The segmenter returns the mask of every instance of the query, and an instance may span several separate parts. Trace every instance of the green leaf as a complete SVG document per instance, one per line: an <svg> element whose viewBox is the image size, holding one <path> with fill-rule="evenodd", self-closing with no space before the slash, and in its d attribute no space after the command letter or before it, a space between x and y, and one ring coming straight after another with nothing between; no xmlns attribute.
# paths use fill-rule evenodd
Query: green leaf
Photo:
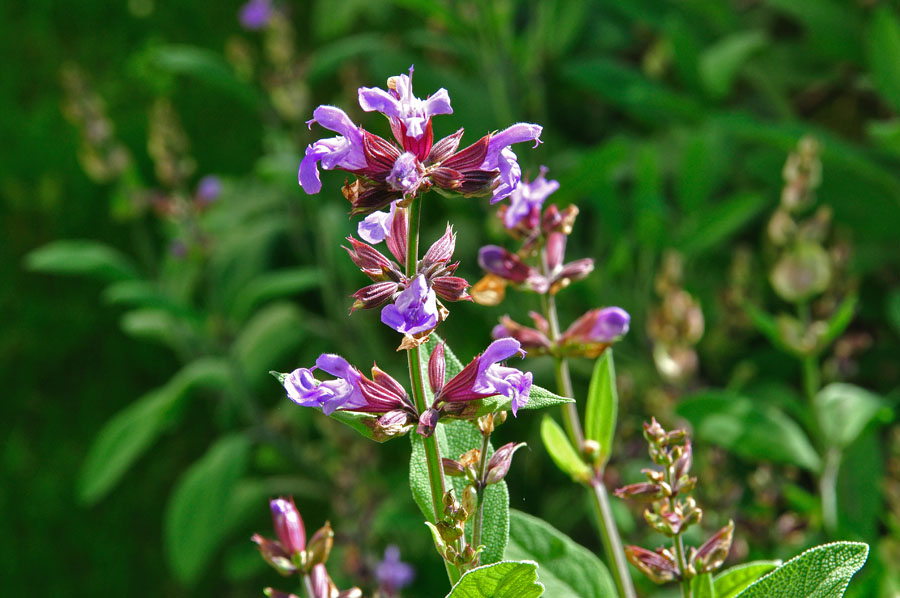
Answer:
<svg viewBox="0 0 900 598"><path fill-rule="evenodd" d="M186 366L163 386L144 395L119 412L106 423L97 436L82 465L78 481L78 498L84 503L93 504L102 498L114 487L133 464L173 422L180 410L182 399L196 388L224 388L229 384L230 376L227 365L220 361L211 359L202 359Z"/></svg>
<svg viewBox="0 0 900 598"><path fill-rule="evenodd" d="M532 562L524 562L505 561L479 567L466 572L452 589L446 598L538 598L544 594L544 588L537 580L537 565Z"/></svg>
<svg viewBox="0 0 900 598"><path fill-rule="evenodd" d="M751 585L737 596L740 598L841 598L851 578L865 563L869 548L867 544L851 542L837 542L813 548L790 560L784 565Z"/></svg>
<svg viewBox="0 0 900 598"><path fill-rule="evenodd" d="M120 326L125 333L136 338L145 339L156 341L173 348L177 345L181 336L179 323L178 319L167 310L155 308L142 308L129 311L122 315L120 322Z"/></svg>
<svg viewBox="0 0 900 598"><path fill-rule="evenodd" d="M158 309L179 317L185 317L195 321L200 321L200 315L185 305L179 302L172 297L156 288L150 282L143 280L122 280L111 284L104 290L103 295L104 300L113 305L127 305L141 308Z"/></svg>
<svg viewBox="0 0 900 598"><path fill-rule="evenodd" d="M800 426L777 408L760 404L756 401L733 392L724 390L711 390L684 399L676 409L677 413L691 422L697 439L724 447L747 459L779 462L797 465L811 471L819 471L822 461Z"/></svg>
<svg viewBox="0 0 900 598"><path fill-rule="evenodd" d="M617 417L618 401L615 370L612 348L608 348L595 363L594 369L589 387L586 406L585 423L585 438L596 441L600 446L600 452L596 463L602 467L608 460L611 454Z"/></svg>
<svg viewBox="0 0 900 598"><path fill-rule="evenodd" d="M606 565L592 552L581 546L543 520L516 510L511 510L510 538L504 558L515 560L531 560L539 563L539 581L544 585L547 595L556 598L608 598L616 596L616 589Z"/></svg>
<svg viewBox="0 0 900 598"><path fill-rule="evenodd" d="M193 46L173 44L150 48L144 58L157 68L168 73L189 76L215 87L251 107L256 107L260 99L254 88L237 77L232 69L224 60L221 54L207 49Z"/></svg>
<svg viewBox="0 0 900 598"><path fill-rule="evenodd" d="M803 355L798 353L792 348L783 342L779 325L777 319L772 315L751 303L745 302L742 307L749 318L758 331L764 335L775 347L789 354L802 357Z"/></svg>
<svg viewBox="0 0 900 598"><path fill-rule="evenodd" d="M136 269L130 259L117 250L102 243L85 240L61 240L50 243L32 251L25 256L24 262L27 269L38 272L87 276L109 281L117 280L132 279L137 277Z"/></svg>
<svg viewBox="0 0 900 598"><path fill-rule="evenodd" d="M871 420L881 413L890 418L892 414L890 408L884 400L864 389L850 384L840 383L832 383L820 390L814 398L820 429L828 445L844 449L855 440Z"/></svg>
<svg viewBox="0 0 900 598"><path fill-rule="evenodd" d="M893 326L895 333L900 334L900 290L894 290L888 295L886 306L886 312L888 323Z"/></svg>
<svg viewBox="0 0 900 598"><path fill-rule="evenodd" d="M291 304L281 302L269 305L259 311L245 324L232 346L232 354L241 365L245 376L251 381L258 381L290 351L298 347L306 335L303 318L298 309Z"/></svg>
<svg viewBox="0 0 900 598"><path fill-rule="evenodd" d="M756 193L743 192L730 197L719 203L707 208L699 210L689 215L679 232L679 248L687 256L694 256L717 247L743 228L765 208L768 202L767 198Z"/></svg>
<svg viewBox="0 0 900 598"><path fill-rule="evenodd" d="M733 598L758 579L774 570L781 565L781 561L754 561L729 568L715 577L714 582L716 598Z"/></svg>
<svg viewBox="0 0 900 598"><path fill-rule="evenodd" d="M183 583L191 585L198 581L228 530L223 525L223 514L227 512L231 495L235 490L249 460L251 442L243 435L232 435L220 439L196 462L182 476L169 500L166 508L164 528L168 561L176 577Z"/></svg>
<svg viewBox="0 0 900 598"><path fill-rule="evenodd" d="M509 536L509 495L506 483L502 482L486 487L484 498L484 510L482 532L482 542L485 547L481 555L481 563L493 563L502 560ZM481 448L482 437L476 426L470 422L460 420L440 421L435 431L441 458L458 459L462 454L473 448ZM410 462L410 485L414 499L427 521L433 521L433 513L429 480L423 438L415 433L411 433L412 451ZM459 499L467 483L465 478L447 476L446 480L453 485L455 496ZM471 517L466 526L467 537L471 539L473 519ZM489 445L488 456L493 455L493 447Z"/></svg>
<svg viewBox="0 0 900 598"><path fill-rule="evenodd" d="M544 446L558 468L578 482L585 483L590 479L591 470L571 444L565 432L551 416L544 416L541 426L541 435Z"/></svg>
<svg viewBox="0 0 900 598"><path fill-rule="evenodd" d="M321 282L321 274L318 269L310 267L289 269L262 274L243 287L235 298L231 310L232 316L238 321L244 321L257 306L269 300L295 294L319 286Z"/></svg>
<svg viewBox="0 0 900 598"><path fill-rule="evenodd" d="M852 294L845 297L834 313L828 321L826 330L819 342L819 351L823 351L848 328L847 327L852 321L858 301L858 295Z"/></svg>
<svg viewBox="0 0 900 598"><path fill-rule="evenodd" d="M874 83L883 96L896 110L900 110L900 66L896 59L900 52L900 24L894 11L887 6L880 6L873 13L863 39L868 63Z"/></svg>
<svg viewBox="0 0 900 598"><path fill-rule="evenodd" d="M744 31L730 34L704 50L700 57L698 65L701 80L710 96L719 99L723 98L730 92L737 77L742 67L752 55L767 45L768 41L764 31Z"/></svg>
<svg viewBox="0 0 900 598"><path fill-rule="evenodd" d="M717 598L716 590L713 581L713 577L711 573L705 573L694 577L691 581L691 598Z"/></svg>

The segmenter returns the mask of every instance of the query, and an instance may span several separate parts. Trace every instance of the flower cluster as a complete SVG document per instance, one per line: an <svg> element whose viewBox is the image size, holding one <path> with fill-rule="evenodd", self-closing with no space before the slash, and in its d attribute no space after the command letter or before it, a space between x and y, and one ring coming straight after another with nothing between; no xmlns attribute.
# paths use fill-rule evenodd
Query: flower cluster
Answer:
<svg viewBox="0 0 900 598"><path fill-rule="evenodd" d="M326 170L341 169L358 177L344 186L343 193L350 202L353 214L367 214L386 207L396 200L413 197L431 188L469 196L492 195L492 203L509 196L519 186L521 169L511 148L513 144L529 141L540 143L541 126L520 122L502 131L490 133L466 148L458 150L464 129L434 143L431 116L453 113L448 93L443 87L423 101L412 94L412 66L408 75L391 76L385 89L360 87L358 94L359 106L366 111L379 111L388 118L396 143L369 132L354 123L342 109L331 106L319 106L308 125L315 123L339 135L317 141L307 147L298 175L299 183L308 194L321 191L319 165Z"/></svg>
<svg viewBox="0 0 900 598"><path fill-rule="evenodd" d="M535 181L521 183L512 194L509 205L501 207L498 214L510 236L522 242L519 251L515 253L496 245L482 246L478 258L479 264L487 275L472 288L471 295L476 302L489 305L499 304L505 296L505 288L510 285L518 289L553 296L573 282L581 280L593 271L593 259L584 258L565 263L565 248L579 210L571 205L561 211L555 204L543 209L545 201L559 186L558 182L546 179L546 169L542 168ZM513 337L533 355L550 354L561 356L584 355L594 358L629 330L630 315L618 306L589 310L571 324L562 334L554 330L545 317L535 312L528 313L534 323L533 327L523 325L504 315L492 333L493 338Z"/></svg>
<svg viewBox="0 0 900 598"><path fill-rule="evenodd" d="M651 469L643 469L648 481L625 486L615 491L616 496L651 502L651 506L644 511L644 518L653 529L675 541L673 548L659 547L653 552L637 546L626 546L625 553L629 561L657 584L675 580L689 580L698 575L718 569L724 562L730 550L735 525L731 521L713 535L699 548L691 548L688 554L684 553L681 536L687 528L700 522L702 518L702 511L690 495L697 480L689 474L692 463L691 441L683 429L666 432L654 418L650 424L644 423L644 436L648 443L650 456L654 463L663 467L662 471Z"/></svg>

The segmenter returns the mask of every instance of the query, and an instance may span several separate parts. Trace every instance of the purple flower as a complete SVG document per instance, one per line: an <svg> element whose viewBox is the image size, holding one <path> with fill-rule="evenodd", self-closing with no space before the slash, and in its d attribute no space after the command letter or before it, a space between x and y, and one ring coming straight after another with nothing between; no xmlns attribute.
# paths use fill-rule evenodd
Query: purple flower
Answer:
<svg viewBox="0 0 900 598"><path fill-rule="evenodd" d="M524 373L514 368L499 365L499 361L503 361L518 353L524 358L525 351L521 349L519 342L512 338L503 338L492 342L478 360L477 372L473 387L475 392L493 395L498 393L512 399L511 410L516 416L518 408L526 404L528 400L533 377L531 372Z"/></svg>
<svg viewBox="0 0 900 598"><path fill-rule="evenodd" d="M372 213L365 218L358 224L357 230L358 236L368 243L373 244L377 244L386 239L390 236L390 230L396 208L396 202L391 204L389 211L377 211Z"/></svg>
<svg viewBox="0 0 900 598"><path fill-rule="evenodd" d="M367 402L361 391L359 382L362 375L343 358L333 354L321 354L317 360L314 369L298 368L285 378L283 384L290 399L301 406L321 407L326 415L330 415L338 408L349 409L365 406ZM317 368L337 378L332 380L320 382L314 378L312 372Z"/></svg>
<svg viewBox="0 0 900 598"><path fill-rule="evenodd" d="M242 6L240 10L239 17L240 24L246 29L251 30L258 30L266 26L270 20L273 14L273 8L270 0L250 0Z"/></svg>
<svg viewBox="0 0 900 598"><path fill-rule="evenodd" d="M480 167L482 171L499 170L499 183L494 190L491 203L495 203L510 195L520 182L521 176L521 169L518 164L516 154L511 151L510 146L515 143L534 141L536 147L541 143L540 138L542 127L536 124L518 123L490 136L486 156Z"/></svg>
<svg viewBox="0 0 900 598"><path fill-rule="evenodd" d="M393 594L411 583L415 576L412 566L401 561L399 548L395 545L390 545L385 549L384 558L376 567L375 572L376 579L383 590L390 594Z"/></svg>
<svg viewBox="0 0 900 598"><path fill-rule="evenodd" d="M533 182L518 184L510 195L510 204L504 215L504 225L509 229L513 229L523 220L533 215L539 215L540 209L547 197L559 188L559 184L556 180L549 181L545 180L546 168L541 166L540 174Z"/></svg>
<svg viewBox="0 0 900 598"><path fill-rule="evenodd" d="M331 106L319 106L314 112L314 118L307 123L310 127L315 122L327 129L340 133L337 137L319 140L308 146L300 166L298 175L299 183L307 194L315 194L321 190L321 182L318 170L318 162L326 170L338 168L350 171L363 170L367 165L363 142L363 133L360 127L354 124L344 110Z"/></svg>
<svg viewBox="0 0 900 598"><path fill-rule="evenodd" d="M405 152L396 160L390 173L386 180L392 189L397 191L401 191L405 194L412 194L417 191L422 181L422 173L420 169L420 164L415 155L409 152Z"/></svg>
<svg viewBox="0 0 900 598"><path fill-rule="evenodd" d="M399 332L411 335L432 330L438 324L438 312L436 304L436 296L434 290L429 287L425 275L419 275L400 293L395 302L384 307L381 313L381 321Z"/></svg>
<svg viewBox="0 0 900 598"><path fill-rule="evenodd" d="M606 307L608 308L594 309L589 311L572 323L563 335L561 341L565 343L571 342L583 344L594 343L611 343L628 332L630 323L630 316L624 309L617 307Z"/></svg>
<svg viewBox="0 0 900 598"><path fill-rule="evenodd" d="M453 114L447 89L442 88L423 101L412 94L412 83L413 67L411 66L408 74L391 77L388 81L389 92L378 88L361 87L358 91L359 104L366 112L379 111L394 122L402 123L405 136L418 140L425 134L431 116L441 114Z"/></svg>
<svg viewBox="0 0 900 598"><path fill-rule="evenodd" d="M212 203L218 198L222 191L222 184L220 179L214 175L209 175L204 177L198 182L195 193L196 201L202 205L206 205Z"/></svg>
<svg viewBox="0 0 900 598"><path fill-rule="evenodd" d="M281 544L287 553L296 554L306 549L306 536L304 524L292 499L277 498L270 501L270 506L275 530Z"/></svg>

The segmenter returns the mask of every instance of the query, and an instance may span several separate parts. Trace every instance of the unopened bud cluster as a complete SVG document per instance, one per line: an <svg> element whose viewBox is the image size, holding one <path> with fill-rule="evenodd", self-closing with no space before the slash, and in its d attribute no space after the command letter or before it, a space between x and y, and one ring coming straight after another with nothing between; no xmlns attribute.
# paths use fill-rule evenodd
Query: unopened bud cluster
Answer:
<svg viewBox="0 0 900 598"><path fill-rule="evenodd" d="M664 255L662 264L655 280L655 290L661 301L649 314L648 332L653 342L653 355L656 368L667 381L678 384L688 381L697 372L699 361L695 347L704 333L705 323L703 313L699 301L682 287L683 271L683 257L675 251L669 251Z"/></svg>
<svg viewBox="0 0 900 598"><path fill-rule="evenodd" d="M445 492L442 500L443 508L443 518L436 523L426 522L431 531L438 553L449 563L462 569L467 569L476 566L481 551L483 546L474 547L466 541L465 532L465 524L474 514L477 507L477 493L472 485L468 485L463 492L461 501L457 501L452 491Z"/></svg>
<svg viewBox="0 0 900 598"><path fill-rule="evenodd" d="M329 576L325 567L334 543L334 533L328 521L307 541L305 526L293 499L278 498L270 501L273 524L278 540L271 540L254 533L251 539L255 542L263 557L274 569L284 576L300 575L310 577L311 585L315 589L313 598L325 598L362 596L357 587L340 594ZM287 596L289 595L270 588L265 591L270 596Z"/></svg>
<svg viewBox="0 0 900 598"><path fill-rule="evenodd" d="M680 536L691 526L700 523L703 513L690 494L696 483L696 478L691 476L692 454L691 441L684 429L667 431L653 418L650 423L644 423L644 436L648 443L650 458L662 469L643 469L647 481L626 486L615 490L616 497L650 501L650 505L644 512L644 518L654 530L674 540L673 548L659 547L654 552L635 546L626 547L626 556L632 564L657 583L687 579L718 569L723 563L731 547L734 525L731 521L698 548L691 547L688 554L682 553Z"/></svg>

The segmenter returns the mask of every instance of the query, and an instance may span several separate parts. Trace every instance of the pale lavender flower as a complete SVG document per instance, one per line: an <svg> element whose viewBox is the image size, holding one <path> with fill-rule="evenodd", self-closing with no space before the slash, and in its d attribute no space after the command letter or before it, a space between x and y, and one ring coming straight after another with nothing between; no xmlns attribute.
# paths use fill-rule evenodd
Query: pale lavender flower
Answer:
<svg viewBox="0 0 900 598"><path fill-rule="evenodd" d="M246 29L251 30L258 30L266 26L270 20L273 14L273 7L270 0L250 0L242 6L240 10L239 17L240 24Z"/></svg>
<svg viewBox="0 0 900 598"><path fill-rule="evenodd" d="M532 215L535 211L539 212L541 207L549 195L556 191L560 185L556 180L547 181L545 177L547 171L546 167L541 167L539 176L532 182L518 184L510 195L510 204L504 215L504 225L509 229L515 228L521 221Z"/></svg>
<svg viewBox="0 0 900 598"><path fill-rule="evenodd" d="M600 310L597 319L591 331L591 336L598 341L609 342L617 338L622 336L628 332L630 323L630 315L624 310L618 307L609 307Z"/></svg>
<svg viewBox="0 0 900 598"><path fill-rule="evenodd" d="M392 223L396 208L396 201L391 204L389 211L377 211L372 213L365 218L358 224L357 230L358 236L368 243L373 244L377 244L389 237Z"/></svg>
<svg viewBox="0 0 900 598"><path fill-rule="evenodd" d="M491 203L495 203L510 195L520 182L521 176L521 168L518 164L516 154L509 148L513 144L528 141L535 141L534 148L541 143L540 136L542 129L540 125L525 123L517 123L497 133L490 135L486 156L480 167L482 171L499 170L498 183L494 190Z"/></svg>
<svg viewBox="0 0 900 598"><path fill-rule="evenodd" d="M400 293L395 302L384 307L381 313L381 321L390 327L404 334L415 334L428 331L434 328L438 322L438 312L436 304L436 295L433 289L429 288L425 275L419 275Z"/></svg>
<svg viewBox="0 0 900 598"><path fill-rule="evenodd" d="M420 164L416 156L409 152L405 152L397 158L389 175L385 180L393 190L400 191L406 194L414 193L419 187L422 181L422 173L420 170Z"/></svg>
<svg viewBox="0 0 900 598"><path fill-rule="evenodd" d="M375 574L377 580L381 588L390 594L395 594L401 589L411 583L415 576L413 567L410 565L400 560L400 549L395 545L390 545L385 549L384 558L376 567Z"/></svg>
<svg viewBox="0 0 900 598"><path fill-rule="evenodd" d="M198 182L195 193L196 201L204 205L214 202L220 195L222 191L222 184L220 178L214 175L209 175L204 177Z"/></svg>
<svg viewBox="0 0 900 598"><path fill-rule="evenodd" d="M360 389L361 373L340 356L332 354L321 354L317 360L314 369L298 368L284 378L283 384L290 399L301 406L321 407L326 415L330 415L339 408L349 409L365 406L367 402ZM335 377L335 379L322 382L315 379L312 373L317 368Z"/></svg>
<svg viewBox="0 0 900 598"><path fill-rule="evenodd" d="M307 122L310 127L315 122L327 129L340 133L337 137L319 140L308 146L299 168L298 181L306 193L311 194L317 193L322 189L318 168L319 161L324 169L329 170L339 168L350 171L363 170L367 165L363 144L363 133L360 127L354 124L344 110L331 106L319 106L314 112L314 118Z"/></svg>
<svg viewBox="0 0 900 598"><path fill-rule="evenodd" d="M518 341L512 338L504 338L492 342L478 360L477 372L473 387L474 392L489 394L500 394L512 399L511 410L516 416L518 408L526 404L528 400L533 377L531 372L524 373L514 368L498 364L518 353L523 358L525 353Z"/></svg>
<svg viewBox="0 0 900 598"><path fill-rule="evenodd" d="M358 91L359 104L366 112L379 111L393 121L399 121L403 126L405 134L418 140L425 134L431 116L441 114L453 114L447 89L442 88L423 101L413 95L412 86L413 67L411 66L408 75L399 75L388 80L389 92L378 88L361 87Z"/></svg>

